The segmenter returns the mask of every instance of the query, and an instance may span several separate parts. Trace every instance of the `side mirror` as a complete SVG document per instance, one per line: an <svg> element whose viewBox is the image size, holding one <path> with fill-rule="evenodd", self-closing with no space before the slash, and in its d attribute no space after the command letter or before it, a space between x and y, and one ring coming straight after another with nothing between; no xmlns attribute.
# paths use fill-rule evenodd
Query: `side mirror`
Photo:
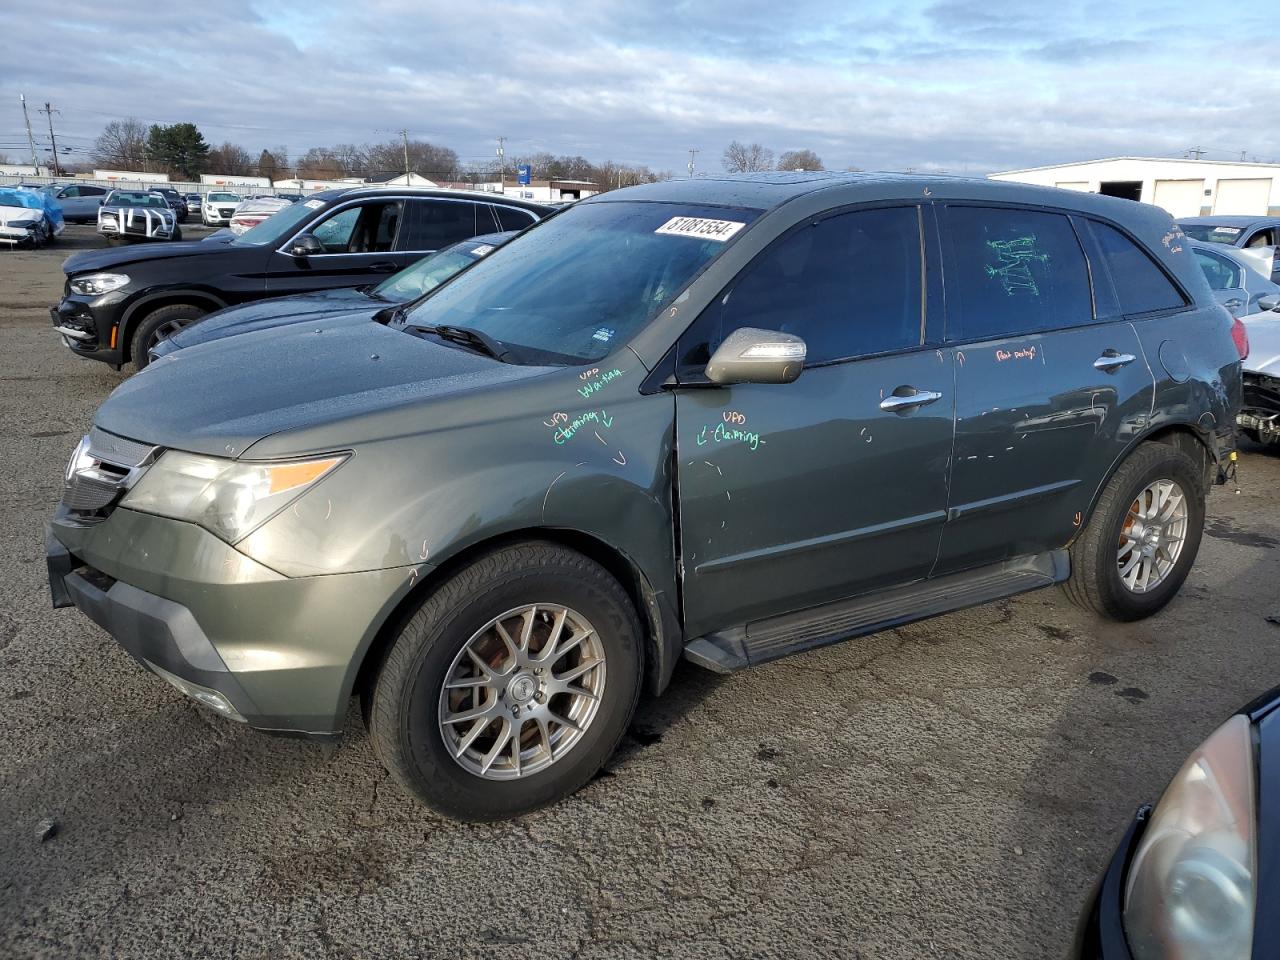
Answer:
<svg viewBox="0 0 1280 960"><path fill-rule="evenodd" d="M105 205L105 199L101 199L97 202L99 206Z"/></svg>
<svg viewBox="0 0 1280 960"><path fill-rule="evenodd" d="M1280 307L1280 293L1263 294L1259 299L1258 304L1259 308L1264 311L1273 311Z"/></svg>
<svg viewBox="0 0 1280 960"><path fill-rule="evenodd" d="M798 336L780 332L744 327L732 332L718 347L705 368L705 374L711 382L722 385L737 383L779 384L794 382L802 371L807 351L804 341Z"/></svg>
<svg viewBox="0 0 1280 960"><path fill-rule="evenodd" d="M290 245L288 252L293 257L304 257L321 254L325 251L320 241L311 234L301 234Z"/></svg>

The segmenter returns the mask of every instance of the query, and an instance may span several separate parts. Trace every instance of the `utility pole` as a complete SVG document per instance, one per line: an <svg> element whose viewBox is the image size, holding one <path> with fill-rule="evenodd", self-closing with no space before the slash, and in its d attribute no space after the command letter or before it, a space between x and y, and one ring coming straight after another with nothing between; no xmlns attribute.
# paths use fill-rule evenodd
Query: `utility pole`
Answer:
<svg viewBox="0 0 1280 960"><path fill-rule="evenodd" d="M46 114L48 121L52 150L54 174L55 178L61 176L58 158L56 142L53 129L52 120L53 113L61 113L52 107L50 102L45 102L43 109L40 111Z"/></svg>
<svg viewBox="0 0 1280 960"><path fill-rule="evenodd" d="M506 137L498 137L497 140L498 145L496 151L500 166L500 193L505 193L505 159L504 146Z"/></svg>
<svg viewBox="0 0 1280 960"><path fill-rule="evenodd" d="M409 185L410 179L410 171L408 147L407 129L401 129L399 132L402 136L404 164L404 171L406 179L406 185Z"/></svg>
<svg viewBox="0 0 1280 960"><path fill-rule="evenodd" d="M690 178L694 175L696 154L700 152L700 148L690 148L688 151L689 155L688 168Z"/></svg>
<svg viewBox="0 0 1280 960"><path fill-rule="evenodd" d="M38 174L38 164L35 146L24 94L20 94L20 99L22 106L31 155L32 164Z"/></svg>
<svg viewBox="0 0 1280 960"><path fill-rule="evenodd" d="M1196 160L1200 160L1205 154L1207 152L1197 146L1188 150L1189 157Z"/></svg>

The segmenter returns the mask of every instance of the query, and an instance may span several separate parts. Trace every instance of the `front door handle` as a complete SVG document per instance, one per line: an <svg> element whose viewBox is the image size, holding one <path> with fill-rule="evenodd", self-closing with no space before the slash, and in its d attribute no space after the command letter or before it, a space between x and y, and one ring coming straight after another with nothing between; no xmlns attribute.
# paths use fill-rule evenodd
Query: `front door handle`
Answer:
<svg viewBox="0 0 1280 960"><path fill-rule="evenodd" d="M913 387L898 387L892 394L884 398L879 405L881 410L888 412L904 412L914 408L932 403L942 398L942 393L933 391L920 391Z"/></svg>
<svg viewBox="0 0 1280 960"><path fill-rule="evenodd" d="M396 271L396 264L389 261L380 261L369 265L367 269L371 272L376 273L391 273Z"/></svg>
<svg viewBox="0 0 1280 960"><path fill-rule="evenodd" d="M1121 354L1109 349L1093 362L1093 366L1100 371L1112 372L1135 361L1137 357L1131 354Z"/></svg>

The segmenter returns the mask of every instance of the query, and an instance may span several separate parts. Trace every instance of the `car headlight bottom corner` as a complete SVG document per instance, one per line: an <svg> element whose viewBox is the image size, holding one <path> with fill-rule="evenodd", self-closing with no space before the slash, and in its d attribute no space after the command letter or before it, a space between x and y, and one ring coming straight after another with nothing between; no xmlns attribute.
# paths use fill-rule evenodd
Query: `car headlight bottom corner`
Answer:
<svg viewBox="0 0 1280 960"><path fill-rule="evenodd" d="M1252 947L1256 892L1256 822L1252 725L1246 716L1236 715L1211 735L1183 765L1152 812L1129 869L1125 887L1124 930L1135 960L1248 960Z"/></svg>
<svg viewBox="0 0 1280 960"><path fill-rule="evenodd" d="M305 459L267 462L241 461L168 450L142 476L125 497L120 506L143 512L196 523L233 545L300 496L344 462L350 454L340 453Z"/></svg>

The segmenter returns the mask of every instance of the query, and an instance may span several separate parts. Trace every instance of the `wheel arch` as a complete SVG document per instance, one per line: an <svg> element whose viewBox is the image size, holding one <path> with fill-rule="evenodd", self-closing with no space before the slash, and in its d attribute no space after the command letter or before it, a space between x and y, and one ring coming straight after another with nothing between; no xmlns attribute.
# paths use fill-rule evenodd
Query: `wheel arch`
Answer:
<svg viewBox="0 0 1280 960"><path fill-rule="evenodd" d="M397 635L424 599L449 578L482 555L516 543L545 542L567 547L597 562L619 582L631 601L643 630L642 667L646 690L655 695L665 689L682 649L682 636L676 612L655 588L638 564L615 546L594 535L579 530L551 527L529 527L505 532L470 544L445 558L417 582L385 615L362 650L358 651L345 681L340 703L346 704L350 697L365 692L375 678Z"/></svg>
<svg viewBox="0 0 1280 960"><path fill-rule="evenodd" d="M155 292L142 297L128 308L120 322L119 344L123 361L131 360L132 338L139 323L155 309L177 304L190 304L202 307L209 313L226 307L226 302L212 292L195 288L181 288Z"/></svg>

